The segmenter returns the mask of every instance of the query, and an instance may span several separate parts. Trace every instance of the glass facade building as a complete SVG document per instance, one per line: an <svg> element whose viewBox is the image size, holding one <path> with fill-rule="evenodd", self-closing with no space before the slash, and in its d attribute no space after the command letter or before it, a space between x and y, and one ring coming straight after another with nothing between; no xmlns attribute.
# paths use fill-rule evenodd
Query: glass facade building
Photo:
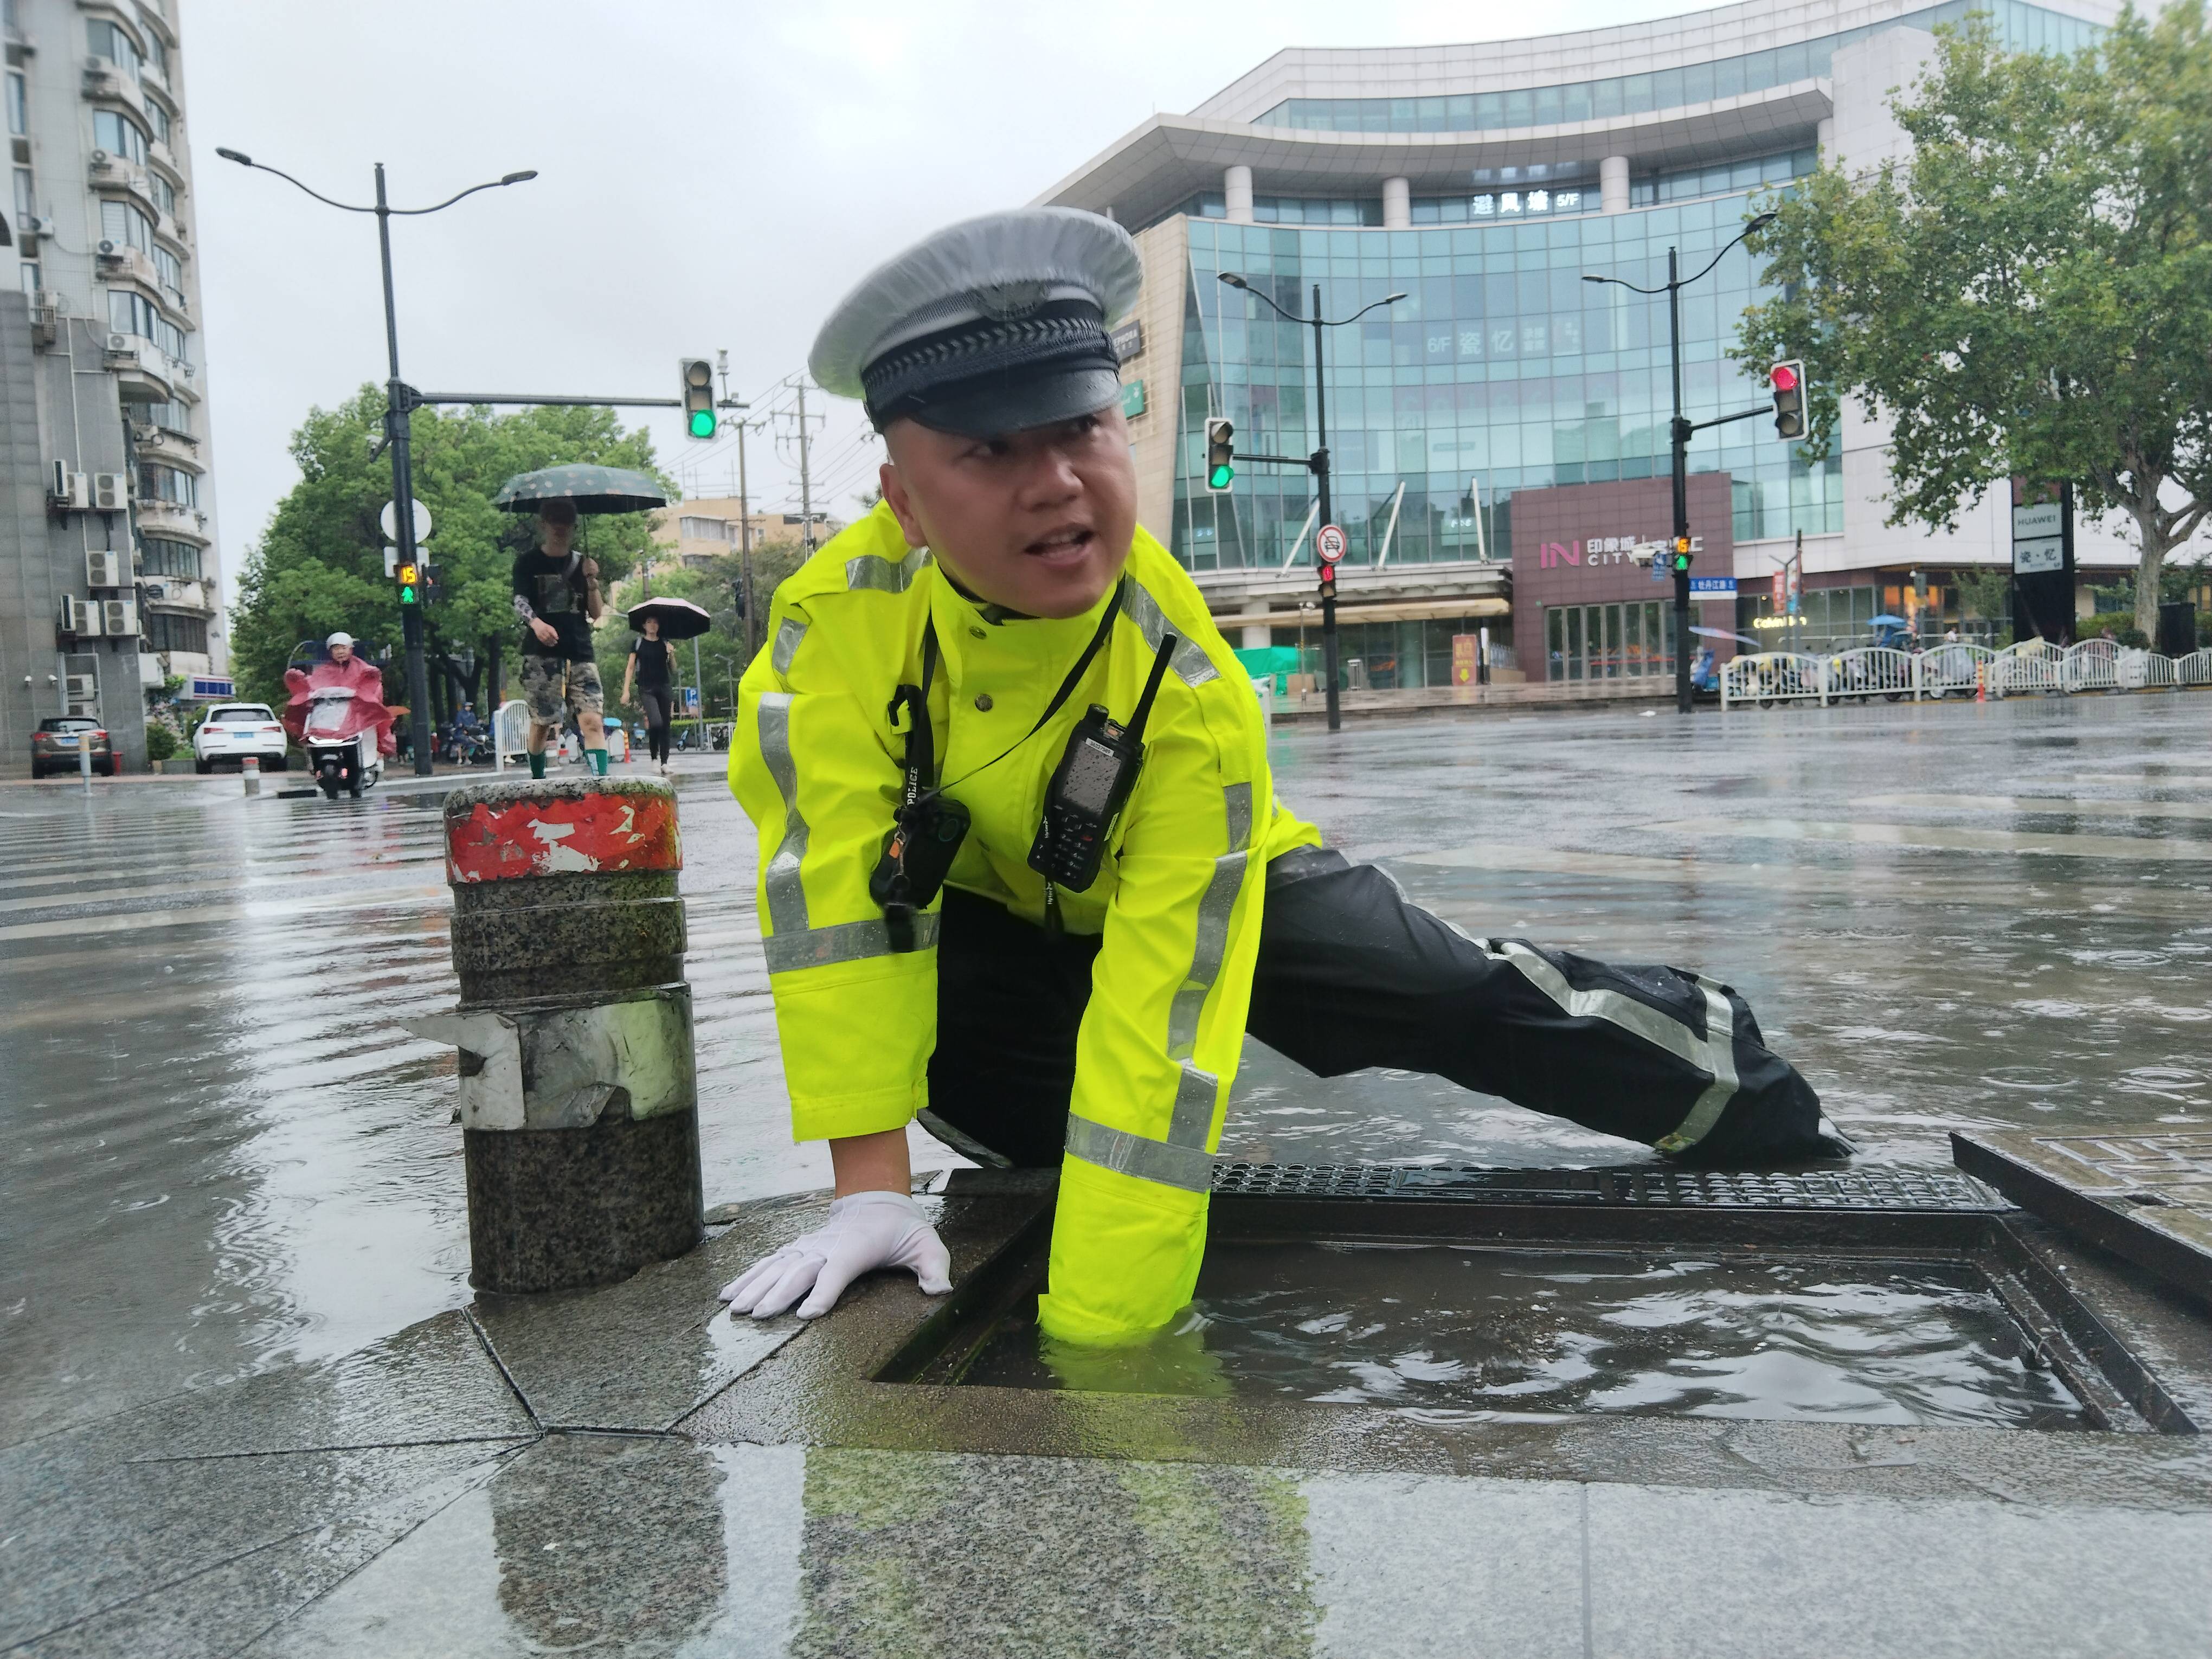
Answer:
<svg viewBox="0 0 2212 1659"><path fill-rule="evenodd" d="M1222 270L1237 273L1295 315L1305 315L1318 282L1324 318L1345 317L1395 292L1407 296L1349 326L1323 331L1334 514L1349 537L1351 566L1510 559L1511 499L1517 489L1666 476L1670 395L1666 302L1581 280L1587 272L1649 287L1664 283L1670 244L1687 276L1740 231L1759 194L1736 193L1662 207L1531 223L1373 231L1191 223L1171 549L1193 570L1310 563L1311 477L1301 469L1243 465L1230 493L1205 489L1204 421L1226 415L1241 452L1304 455L1316 446L1312 332L1218 280ZM1691 470L1731 474L1737 540L1841 531L1839 460L1809 461L1756 421L1700 433L1691 447ZM1739 246L1681 299L1684 410L1695 421L1756 404L1762 381L1725 357L1736 317L1759 296L1754 262Z"/></svg>
<svg viewBox="0 0 2212 1659"><path fill-rule="evenodd" d="M1142 291L1118 335L1140 517L1190 572L1219 625L1252 647L1312 643L1317 489L1302 459L1327 440L1334 520L1349 543L1338 617L1352 686L1432 690L1459 684L1477 634L1498 671L1545 679L1652 679L1677 655L1673 621L1634 553L1669 533L1670 326L1664 287L1671 248L1679 262L1681 410L1692 423L1747 416L1696 433L1688 446L1690 533L1701 542L1695 620L1723 656L1745 640L1818 623L1847 641L1891 610L1931 627L1948 620L1937 596L1978 590L1957 573L2008 563L2009 520L1995 497L1970 504L1948 529L1890 524L1889 428L1850 405L1828 453L1815 457L1774 431L1765 364L1730 359L1743 313L1765 298L1759 261L1734 243L1749 218L1823 167L1856 175L1911 154L1892 102L1935 56L1934 30L1981 16L2006 49L2062 53L2092 46L2115 10L2109 0L1736 0L1715 9L1611 27L1480 43L1278 51L1187 114L1155 113L1038 199L1110 216L1130 228L1146 266ZM1231 489L1207 489L1205 424L1230 420L1239 459ZM2077 530L2078 563L2133 562L2130 549ZM1782 617L1760 609L1783 568L1794 572ZM1323 333L1304 324L1317 295Z"/></svg>

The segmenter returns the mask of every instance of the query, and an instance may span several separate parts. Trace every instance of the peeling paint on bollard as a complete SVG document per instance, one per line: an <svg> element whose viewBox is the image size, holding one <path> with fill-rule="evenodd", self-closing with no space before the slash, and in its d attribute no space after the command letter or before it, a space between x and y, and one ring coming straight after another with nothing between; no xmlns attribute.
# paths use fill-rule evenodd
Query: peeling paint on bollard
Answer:
<svg viewBox="0 0 2212 1659"><path fill-rule="evenodd" d="M681 860L673 791L657 781L591 779L503 782L456 790L445 802L448 880L453 893L453 954L462 995L456 1012L410 1021L410 1030L460 1050L458 1098L466 1159L473 1285L483 1290L520 1293L606 1283L687 1251L704 1237L690 992L682 975L686 929L676 883Z"/></svg>
<svg viewBox="0 0 2212 1659"><path fill-rule="evenodd" d="M459 817L449 798L447 812L448 879L457 884L562 874L601 874L635 871L676 871L682 866L673 793L664 790L666 799L597 792L580 798L544 799L542 789L514 802L473 800Z"/></svg>

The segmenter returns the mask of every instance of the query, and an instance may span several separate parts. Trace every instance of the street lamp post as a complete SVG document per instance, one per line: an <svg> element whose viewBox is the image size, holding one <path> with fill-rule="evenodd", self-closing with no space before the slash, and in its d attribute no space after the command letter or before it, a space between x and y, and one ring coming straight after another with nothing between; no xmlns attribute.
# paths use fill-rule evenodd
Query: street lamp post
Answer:
<svg viewBox="0 0 2212 1659"><path fill-rule="evenodd" d="M1686 447L1695 431L1770 411L1771 404L1693 425L1683 415L1679 298L1681 289L1709 274L1732 247L1775 219L1771 211L1757 215L1697 273L1686 280L1679 276L1677 248L1668 249L1668 282L1661 288L1643 288L1615 277L1585 273L1583 282L1613 284L1644 295L1668 295L1672 398L1670 428L1672 518L1668 554L1673 565L1676 699L1678 713L1689 714L1692 708L1689 641L1690 579L1686 563L1674 556L1686 546L1689 533L1686 489Z"/></svg>
<svg viewBox="0 0 2212 1659"><path fill-rule="evenodd" d="M384 435L392 457L393 511L399 563L414 564L418 560L413 521L410 435L411 410L418 398L400 378L389 221L392 216L419 216L439 211L479 191L526 182L538 176L534 170L518 171L464 190L433 206L410 210L392 208L388 203L384 164L374 165L375 201L372 207L347 204L322 195L291 175L230 149L217 148L216 155L249 168L272 173L323 204L349 212L374 214L377 217L389 369ZM407 654L410 735L416 775L428 776L434 770L434 758L428 725L428 687L421 607L402 607L403 632Z"/></svg>
<svg viewBox="0 0 2212 1659"><path fill-rule="evenodd" d="M1254 288L1238 273L1222 271L1219 281L1262 301L1286 321L1310 324L1313 331L1316 378L1316 449L1305 459L1255 454L1243 457L1249 460L1306 467L1316 478L1318 506L1317 527L1333 524L1329 477L1330 459L1327 443L1323 328L1346 325L1379 307L1391 305L1407 297L1403 292L1386 295L1346 318L1326 321L1321 315L1321 285L1313 283L1311 316L1301 319L1285 311L1266 293ZM1328 731L1340 731L1335 596L1333 576L1325 575L1322 584L1322 635Z"/></svg>

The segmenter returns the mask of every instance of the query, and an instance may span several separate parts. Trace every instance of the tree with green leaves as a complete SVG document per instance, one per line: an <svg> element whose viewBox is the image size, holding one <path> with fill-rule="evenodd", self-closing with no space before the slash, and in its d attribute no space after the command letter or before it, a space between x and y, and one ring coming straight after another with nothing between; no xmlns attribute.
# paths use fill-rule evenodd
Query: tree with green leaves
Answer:
<svg viewBox="0 0 2212 1659"><path fill-rule="evenodd" d="M2136 626L2154 637L2163 565L2212 513L2212 42L2206 40L2203 0L2174 0L2152 21L2128 9L2096 45L2073 57L2003 52L1983 15L1939 31L1929 73L1891 103L1914 152L1859 176L1832 165L1800 183L1751 245L1779 295L1746 313L1731 356L1753 365L1802 357L1813 384L1809 453L1824 454L1835 438L1842 396L1891 424L1891 521L1953 528L1962 511L2011 477L2072 483L2083 508L2130 520L2140 553L2135 598Z"/></svg>
<svg viewBox="0 0 2212 1659"><path fill-rule="evenodd" d="M438 574L441 598L423 611L433 676L443 670L486 712L499 698L498 665L514 659L517 635L510 594L513 559L532 542L535 520L494 507L496 492L510 476L565 462L608 465L643 471L678 493L659 471L648 434L624 431L610 409L542 407L501 416L486 409L416 410L411 424L415 492L433 516L433 533L422 552ZM370 657L400 649L401 617L385 567L380 516L392 493L389 461L370 451L380 433L385 398L380 388L368 386L336 410L313 410L293 437L292 453L301 477L278 505L242 569L232 630L233 665L245 696L281 701L283 669L296 644L343 629L362 641ZM650 544L647 514L587 517L579 540L611 585L635 566Z"/></svg>

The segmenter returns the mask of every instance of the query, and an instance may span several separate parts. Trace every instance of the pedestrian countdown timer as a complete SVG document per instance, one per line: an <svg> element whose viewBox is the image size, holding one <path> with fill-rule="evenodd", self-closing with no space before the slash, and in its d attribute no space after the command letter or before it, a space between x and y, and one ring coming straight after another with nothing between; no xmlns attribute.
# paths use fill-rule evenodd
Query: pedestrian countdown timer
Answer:
<svg viewBox="0 0 2212 1659"><path fill-rule="evenodd" d="M398 602L404 606L418 605L422 601L422 582L419 565L412 562L402 562L397 568Z"/></svg>

